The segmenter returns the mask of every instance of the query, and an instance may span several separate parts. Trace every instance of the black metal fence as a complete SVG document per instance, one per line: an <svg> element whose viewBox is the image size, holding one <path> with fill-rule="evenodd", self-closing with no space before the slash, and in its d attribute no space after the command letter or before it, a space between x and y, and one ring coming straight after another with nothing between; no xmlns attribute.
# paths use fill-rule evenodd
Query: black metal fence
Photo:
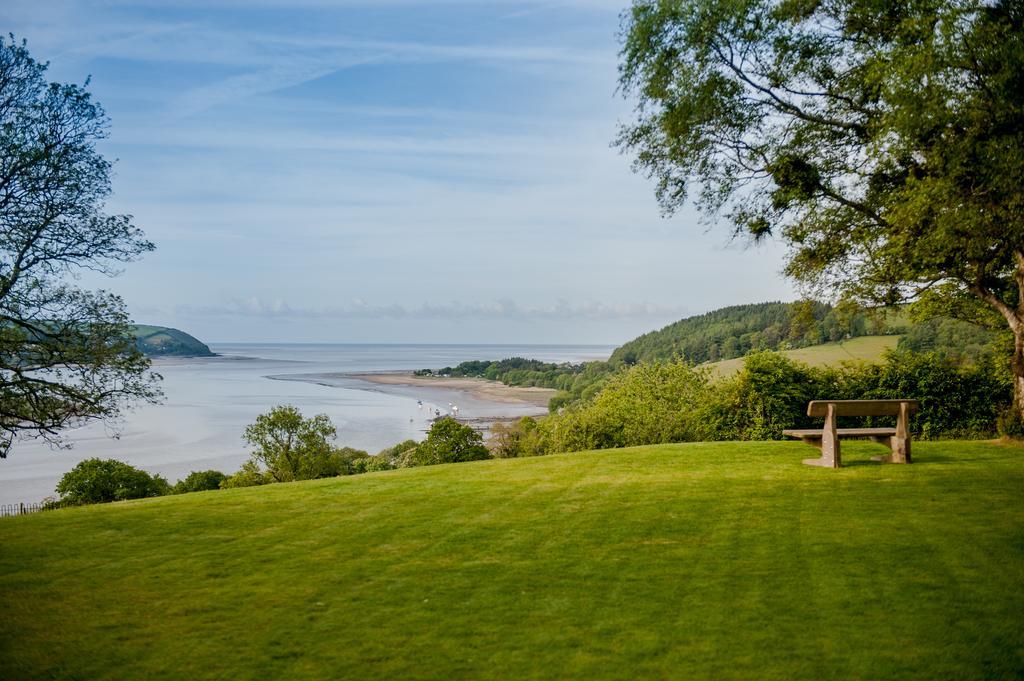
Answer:
<svg viewBox="0 0 1024 681"><path fill-rule="evenodd" d="M0 518L5 517L10 517L60 508L69 505L58 501L52 502L25 503L11 504L6 504L0 505Z"/></svg>

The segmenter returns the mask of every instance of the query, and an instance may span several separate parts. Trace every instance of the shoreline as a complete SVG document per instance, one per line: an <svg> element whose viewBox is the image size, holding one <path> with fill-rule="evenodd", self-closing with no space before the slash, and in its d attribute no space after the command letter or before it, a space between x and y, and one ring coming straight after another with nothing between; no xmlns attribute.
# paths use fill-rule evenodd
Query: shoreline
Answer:
<svg viewBox="0 0 1024 681"><path fill-rule="evenodd" d="M438 388L466 393L476 399L495 403L525 405L531 405L546 410L550 399L558 392L554 389L533 387L508 386L500 382L479 378L452 378L416 376L411 372L365 372L344 375L348 378L378 385L417 388Z"/></svg>

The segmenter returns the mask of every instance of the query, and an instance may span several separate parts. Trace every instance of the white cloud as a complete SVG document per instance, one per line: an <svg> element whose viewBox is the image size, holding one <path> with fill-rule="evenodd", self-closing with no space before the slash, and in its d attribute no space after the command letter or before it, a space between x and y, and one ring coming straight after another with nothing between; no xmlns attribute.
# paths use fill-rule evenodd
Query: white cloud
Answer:
<svg viewBox="0 0 1024 681"><path fill-rule="evenodd" d="M687 308L647 303L610 303L591 301L573 304L563 300L545 304L523 304L510 300L468 303L455 301L443 304L425 303L410 307L399 303L383 304L370 304L358 298L346 305L318 308L293 306L284 300L250 297L234 300L222 305L196 306L178 306L174 313L183 317L253 317L273 319L387 319L432 320L556 320L563 321L576 319L595 320L617 320L650 319L685 315Z"/></svg>
<svg viewBox="0 0 1024 681"><path fill-rule="evenodd" d="M149 321L195 329L206 338L259 339L475 340L624 338L668 320L722 305L788 294L778 271L782 250L772 245L755 253L722 249L728 230L704 234L691 210L662 221L649 182L630 173L628 160L609 147L618 115L627 115L627 104L615 98L617 13L629 0L510 1L470 0L429 4L410 0L261 0L164 3L0 0L0 23L28 39L34 56L52 60L51 78L79 82L92 72L92 90L114 119L103 153L119 159L110 210L133 214L159 248L109 284Z"/></svg>

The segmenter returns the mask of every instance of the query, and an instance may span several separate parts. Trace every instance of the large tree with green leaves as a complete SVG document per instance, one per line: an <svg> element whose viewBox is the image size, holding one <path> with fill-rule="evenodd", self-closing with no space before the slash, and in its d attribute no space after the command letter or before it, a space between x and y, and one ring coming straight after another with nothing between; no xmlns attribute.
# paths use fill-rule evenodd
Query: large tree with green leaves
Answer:
<svg viewBox="0 0 1024 681"><path fill-rule="evenodd" d="M416 466L420 466L473 461L489 459L491 455L483 443L482 436L477 430L450 417L445 417L434 421L426 439L413 450L408 451L407 461Z"/></svg>
<svg viewBox="0 0 1024 681"><path fill-rule="evenodd" d="M624 17L620 81L626 95L636 98L636 118L621 130L619 146L635 155L635 167L656 180L658 199L668 213L692 197L707 215L728 220L736 231L760 238L775 234L791 247L785 271L814 293L872 304L894 304L907 301L973 319L996 319L1015 339L1012 363L1016 419L1024 413L1024 23L1024 3L1011 0L638 0Z"/></svg>
<svg viewBox="0 0 1024 681"><path fill-rule="evenodd" d="M295 406L281 405L260 416L244 430L243 439L252 447L251 458L241 472L243 478L252 478L251 485L266 482L285 482L346 475L352 473L352 462L367 456L367 452L346 447L336 449L330 442L336 438L337 431L327 414L319 414L306 419ZM270 479L260 480L260 475ZM240 481L234 480L231 487Z"/></svg>
<svg viewBox="0 0 1024 681"><path fill-rule="evenodd" d="M155 400L159 394L147 360L136 349L122 299L106 291L87 291L72 285L72 276L84 270L114 275L118 266L154 248L126 215L106 215L103 204L111 191L110 164L95 147L105 137L108 121L102 109L82 86L45 82L46 65L34 61L25 46L0 38L0 457L4 457L18 436L41 436L59 445L61 430L89 419L113 419L131 399Z"/></svg>

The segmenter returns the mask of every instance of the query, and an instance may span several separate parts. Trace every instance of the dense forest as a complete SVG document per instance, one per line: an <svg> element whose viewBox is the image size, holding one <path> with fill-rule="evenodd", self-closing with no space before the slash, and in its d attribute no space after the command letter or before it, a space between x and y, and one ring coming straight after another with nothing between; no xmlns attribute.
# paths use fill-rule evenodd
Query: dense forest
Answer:
<svg viewBox="0 0 1024 681"><path fill-rule="evenodd" d="M938 317L910 326L900 339L899 349L917 353L931 352L943 358L961 364L975 364L990 358L1004 358L1008 363L1009 357L1009 350L1012 346L1012 337L1006 329L993 330L965 321L943 317Z"/></svg>
<svg viewBox="0 0 1024 681"><path fill-rule="evenodd" d="M610 361L614 364L630 365L657 360L682 359L695 364L741 357L755 350L782 350L815 345L866 335L880 335L900 332L901 327L887 321L886 315L869 313L855 307L843 306L834 307L820 302L806 300L792 303L773 302L732 306L678 321L663 328L643 335L623 345L614 352Z"/></svg>

